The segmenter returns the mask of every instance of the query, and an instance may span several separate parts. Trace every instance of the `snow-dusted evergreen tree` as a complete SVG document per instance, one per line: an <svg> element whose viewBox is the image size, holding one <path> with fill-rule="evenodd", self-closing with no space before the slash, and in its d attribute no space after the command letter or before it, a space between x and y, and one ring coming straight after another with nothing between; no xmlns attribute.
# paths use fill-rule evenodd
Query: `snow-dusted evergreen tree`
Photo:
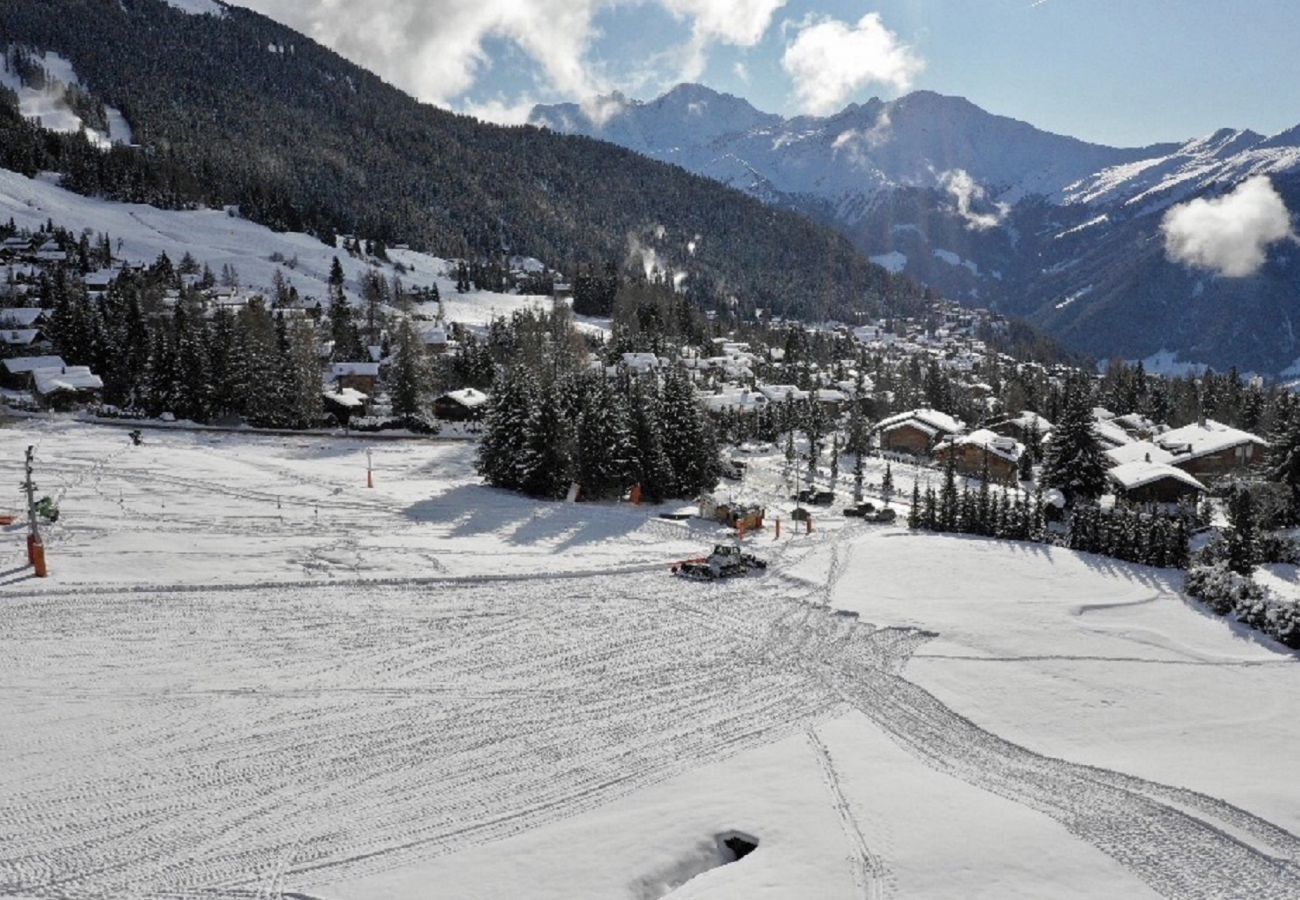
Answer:
<svg viewBox="0 0 1300 900"><path fill-rule="evenodd" d="M1042 480L1046 486L1060 490L1070 504L1095 500L1106 490L1106 467L1100 443L1095 432L1090 393L1084 380L1077 377L1068 384L1061 419L1052 434L1042 469Z"/></svg>
<svg viewBox="0 0 1300 900"><path fill-rule="evenodd" d="M178 417L206 423L210 415L212 391L208 333L203 319L183 300L176 305L173 316L173 328L176 351L176 382L173 395L173 411Z"/></svg>
<svg viewBox="0 0 1300 900"><path fill-rule="evenodd" d="M390 378L390 391L393 413L398 416L409 417L421 415L425 410L426 398L432 387L432 369L425 349L410 319L403 317L397 325L394 346L394 354Z"/></svg>
<svg viewBox="0 0 1300 900"><path fill-rule="evenodd" d="M557 386L553 383L540 385L535 392L534 401L527 414L524 439L519 459L520 490L534 497L556 499L564 497L574 479L574 431L569 419L564 416Z"/></svg>
<svg viewBox="0 0 1300 900"><path fill-rule="evenodd" d="M635 476L636 461L628 410L623 397L611 388L602 375L591 378L577 419L576 436L578 480L586 496L591 498L618 497Z"/></svg>
<svg viewBox="0 0 1300 900"><path fill-rule="evenodd" d="M675 479L671 462L666 451L661 406L656 389L642 379L634 379L631 384L628 396L630 423L634 449L635 477L641 488L643 497L654 503L674 495Z"/></svg>
<svg viewBox="0 0 1300 900"><path fill-rule="evenodd" d="M887 461L885 471L882 477L881 486L881 494L886 504L890 503L895 492L895 487L892 472L891 464Z"/></svg>
<svg viewBox="0 0 1300 900"><path fill-rule="evenodd" d="M1231 528L1227 535L1227 560L1229 568L1233 571L1250 577L1259 559L1259 533L1255 502L1251 492L1246 485L1237 485L1229 498L1228 511Z"/></svg>
<svg viewBox="0 0 1300 900"><path fill-rule="evenodd" d="M176 404L175 390L177 382L177 360L174 346L165 328L158 328L153 331L149 355L146 366L145 383L146 410L154 416L173 411Z"/></svg>
<svg viewBox="0 0 1300 900"><path fill-rule="evenodd" d="M516 491L522 487L521 467L530 414L534 401L534 384L528 373L518 368L508 368L497 382L485 415L482 436L478 447L477 470L491 485Z"/></svg>
<svg viewBox="0 0 1300 900"><path fill-rule="evenodd" d="M922 512L919 486L919 482L914 481L911 497L911 504L908 513L907 521L908 527L915 530L921 527L922 517Z"/></svg>
<svg viewBox="0 0 1300 900"><path fill-rule="evenodd" d="M959 498L956 484L955 465L951 456L944 467L944 480L939 498L937 526L938 530L949 532L956 532L959 522Z"/></svg>
<svg viewBox="0 0 1300 900"><path fill-rule="evenodd" d="M353 311L345 293L345 277L339 258L334 256L328 281L329 304L328 310L333 346L332 359L336 361L358 361L364 358L360 336L354 320Z"/></svg>
<svg viewBox="0 0 1300 900"><path fill-rule="evenodd" d="M269 314L259 302L253 302L241 309L237 316L238 336L232 374L232 379L239 396L243 397L244 416L251 424L267 427L273 427L281 424L283 385L280 372L281 348L275 324Z"/></svg>
<svg viewBox="0 0 1300 900"><path fill-rule="evenodd" d="M712 427L695 396L694 389L684 371L674 370L665 377L661 409L665 450L674 474L675 484L670 496L691 497L716 486L719 471L717 443Z"/></svg>
<svg viewBox="0 0 1300 900"><path fill-rule="evenodd" d="M314 321L306 317L298 317L291 320L285 329L286 351L281 358L279 370L281 407L280 417L286 427L305 428L315 425L323 416L321 368L319 358L319 336Z"/></svg>

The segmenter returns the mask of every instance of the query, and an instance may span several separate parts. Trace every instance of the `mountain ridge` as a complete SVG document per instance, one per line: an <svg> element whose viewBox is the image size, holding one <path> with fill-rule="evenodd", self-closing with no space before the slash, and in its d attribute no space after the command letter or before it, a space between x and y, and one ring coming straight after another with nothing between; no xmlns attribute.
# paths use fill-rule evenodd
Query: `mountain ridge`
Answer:
<svg viewBox="0 0 1300 900"><path fill-rule="evenodd" d="M1268 175L1291 211L1300 208L1300 126L1271 135L1231 127L1180 142L1119 149L1043 131L1026 122L987 112L967 99L920 90L888 102L875 98L826 116L768 117L748 131L699 130L655 101L625 104L603 121L553 118L550 107L538 106L530 119L543 127L565 126L597 139L616 140L632 128L662 139L638 149L838 228L865 254L958 300L1024 317L1078 350L1100 357L1171 359L1273 373L1289 368L1300 356L1300 340L1289 323L1300 320L1300 259L1283 244L1275 245L1257 276L1227 279L1165 259L1161 221L1171 207L1197 198L1215 199L1253 176ZM691 91L695 103L709 101L708 87Z"/></svg>

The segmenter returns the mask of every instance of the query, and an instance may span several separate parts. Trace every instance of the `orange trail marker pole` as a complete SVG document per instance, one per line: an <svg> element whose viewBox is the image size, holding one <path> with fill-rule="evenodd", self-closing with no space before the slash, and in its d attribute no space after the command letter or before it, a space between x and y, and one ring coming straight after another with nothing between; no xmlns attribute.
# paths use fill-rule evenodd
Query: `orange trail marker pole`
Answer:
<svg viewBox="0 0 1300 900"><path fill-rule="evenodd" d="M371 450L367 448L367 488L374 488L373 473L371 455Z"/></svg>

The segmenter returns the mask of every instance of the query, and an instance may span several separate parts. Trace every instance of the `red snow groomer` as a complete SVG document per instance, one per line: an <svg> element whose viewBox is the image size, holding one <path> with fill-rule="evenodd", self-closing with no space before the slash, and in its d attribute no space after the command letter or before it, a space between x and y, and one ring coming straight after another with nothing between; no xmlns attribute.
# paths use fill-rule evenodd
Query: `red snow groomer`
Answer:
<svg viewBox="0 0 1300 900"><path fill-rule="evenodd" d="M717 544L709 556L686 560L674 564L671 569L673 574L694 580L708 581L746 575L754 571L761 571L767 569L767 562L750 554L743 553L739 546L724 544Z"/></svg>

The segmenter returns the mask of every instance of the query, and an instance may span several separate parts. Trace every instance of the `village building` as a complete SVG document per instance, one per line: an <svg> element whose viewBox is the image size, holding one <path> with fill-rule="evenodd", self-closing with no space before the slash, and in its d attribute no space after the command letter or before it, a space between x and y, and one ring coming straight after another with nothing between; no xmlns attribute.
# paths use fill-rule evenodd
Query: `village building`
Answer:
<svg viewBox="0 0 1300 900"><path fill-rule="evenodd" d="M1175 504L1185 499L1195 500L1206 492L1205 486L1186 471L1167 464L1144 461L1125 462L1108 470L1107 475L1114 487L1117 495L1136 503Z"/></svg>
<svg viewBox="0 0 1300 900"><path fill-rule="evenodd" d="M935 459L945 464L951 460L956 471L966 476L981 476L987 466L990 480L1004 484L1013 485L1018 481L1018 464L1025 451L1025 446L1013 438L1001 435L989 429L979 429L971 433L950 438L940 443L934 450Z"/></svg>
<svg viewBox="0 0 1300 900"><path fill-rule="evenodd" d="M34 369L31 373L34 396L45 406L58 409L65 409L97 400L103 387L103 380L86 366L64 366Z"/></svg>
<svg viewBox="0 0 1300 900"><path fill-rule="evenodd" d="M1021 412L1018 416L1000 421L991 425L990 429L1000 435L1013 438L1029 445L1035 433L1040 441L1048 436L1054 428L1054 424L1036 412L1026 410Z"/></svg>
<svg viewBox="0 0 1300 900"><path fill-rule="evenodd" d="M380 365L378 362L335 362L331 368L330 380L340 389L347 388L354 389L369 396L373 396L378 385Z"/></svg>
<svg viewBox="0 0 1300 900"><path fill-rule="evenodd" d="M434 412L438 419L460 422L481 420L489 399L488 395L474 388L465 388L443 394L434 400Z"/></svg>
<svg viewBox="0 0 1300 900"><path fill-rule="evenodd" d="M353 415L367 415L370 397L364 393L353 388L340 388L335 390L326 390L322 392L323 407L326 413L333 416L340 425L347 427Z"/></svg>
<svg viewBox="0 0 1300 900"><path fill-rule="evenodd" d="M1173 454L1157 444L1149 441L1136 441L1105 450L1103 454L1107 465L1114 466L1130 463L1139 462L1162 464L1170 464L1174 458Z"/></svg>
<svg viewBox="0 0 1300 900"><path fill-rule="evenodd" d="M1257 435L1227 426L1209 418L1200 423L1195 423L1163 433L1154 441L1173 456L1170 464L1194 476L1203 477L1219 475L1246 468L1262 461L1269 444Z"/></svg>
<svg viewBox="0 0 1300 900"><path fill-rule="evenodd" d="M880 436L880 446L882 450L919 456L928 455L938 443L964 432L965 424L951 416L932 409L921 408L897 414L881 421L877 426Z"/></svg>
<svg viewBox="0 0 1300 900"><path fill-rule="evenodd" d="M16 390L31 390L33 386L33 373L39 369L61 369L67 367L61 356L38 356L14 357L0 361L0 382L4 387Z"/></svg>

